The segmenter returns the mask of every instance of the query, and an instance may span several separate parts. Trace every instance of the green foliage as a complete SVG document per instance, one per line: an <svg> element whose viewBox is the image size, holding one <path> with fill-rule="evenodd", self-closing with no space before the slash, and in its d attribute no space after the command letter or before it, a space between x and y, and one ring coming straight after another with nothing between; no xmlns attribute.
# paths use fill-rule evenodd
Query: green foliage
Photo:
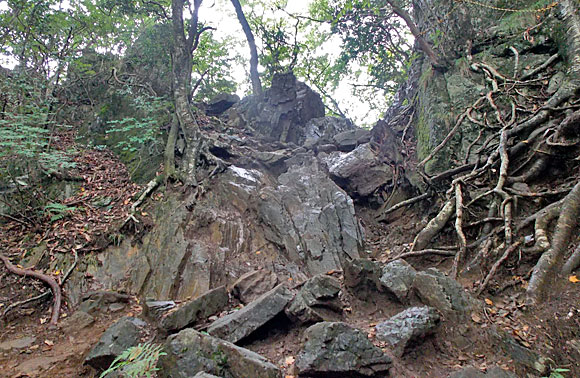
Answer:
<svg viewBox="0 0 580 378"><path fill-rule="evenodd" d="M561 368L552 369L550 375L546 377L541 377L544 378L567 378L562 373L568 372L570 371L569 369Z"/></svg>
<svg viewBox="0 0 580 378"><path fill-rule="evenodd" d="M77 210L77 207L73 207L64 205L59 203L50 203L44 207L45 214L50 215L50 221L53 222L70 216L73 212Z"/></svg>
<svg viewBox="0 0 580 378"><path fill-rule="evenodd" d="M166 353L162 351L162 345L159 345L147 342L134 347L129 348L123 352L111 363L110 367L101 374L98 378L104 378L114 372L119 372L129 378L152 377L154 372L159 370L156 366L157 361L160 356L166 355Z"/></svg>

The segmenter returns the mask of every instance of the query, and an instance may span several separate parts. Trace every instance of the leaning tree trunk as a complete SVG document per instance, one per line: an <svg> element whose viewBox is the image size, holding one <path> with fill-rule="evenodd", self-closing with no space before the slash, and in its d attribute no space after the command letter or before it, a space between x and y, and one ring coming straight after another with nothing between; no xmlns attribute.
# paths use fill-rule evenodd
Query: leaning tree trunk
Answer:
<svg viewBox="0 0 580 378"><path fill-rule="evenodd" d="M250 77L254 94L262 94L262 88L257 67L258 65L258 56L254 36L250 27L244 14L239 0L231 0L232 3L236 11L237 17L246 36L247 41L250 48L251 57L250 62Z"/></svg>

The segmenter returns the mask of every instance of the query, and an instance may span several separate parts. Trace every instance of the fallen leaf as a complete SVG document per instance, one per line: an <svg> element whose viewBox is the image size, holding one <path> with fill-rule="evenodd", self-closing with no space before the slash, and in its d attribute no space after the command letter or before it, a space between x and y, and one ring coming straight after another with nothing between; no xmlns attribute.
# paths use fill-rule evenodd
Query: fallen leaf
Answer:
<svg viewBox="0 0 580 378"><path fill-rule="evenodd" d="M44 340L44 343L49 346L54 346L54 342L50 340L46 339L48 340Z"/></svg>
<svg viewBox="0 0 580 378"><path fill-rule="evenodd" d="M575 275L573 275L569 277L569 281L573 283L577 283L580 282L580 279Z"/></svg>
<svg viewBox="0 0 580 378"><path fill-rule="evenodd" d="M485 303L491 306L493 306L494 302L487 298L485 298Z"/></svg>
<svg viewBox="0 0 580 378"><path fill-rule="evenodd" d="M292 365L295 361L295 357L291 356L289 356L285 358L285 365L287 366Z"/></svg>
<svg viewBox="0 0 580 378"><path fill-rule="evenodd" d="M481 317L477 314L476 313L472 313L471 316L472 320L476 323L481 323L482 321Z"/></svg>

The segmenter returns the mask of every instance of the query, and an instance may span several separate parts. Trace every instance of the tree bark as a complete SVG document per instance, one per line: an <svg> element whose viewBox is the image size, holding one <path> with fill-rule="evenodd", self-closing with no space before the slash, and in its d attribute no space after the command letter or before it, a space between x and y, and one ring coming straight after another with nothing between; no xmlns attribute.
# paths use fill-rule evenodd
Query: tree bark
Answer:
<svg viewBox="0 0 580 378"><path fill-rule="evenodd" d="M250 77L254 94L262 94L262 87L258 71L258 56L254 36L250 27L244 14L239 0L231 0L232 3L236 11L236 14L239 21L246 36L247 41L250 48L251 57L250 62Z"/></svg>

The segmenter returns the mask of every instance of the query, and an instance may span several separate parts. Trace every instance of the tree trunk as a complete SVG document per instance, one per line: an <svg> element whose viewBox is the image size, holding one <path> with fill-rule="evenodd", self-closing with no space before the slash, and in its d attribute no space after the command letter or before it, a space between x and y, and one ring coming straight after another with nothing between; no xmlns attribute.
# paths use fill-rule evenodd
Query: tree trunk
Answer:
<svg viewBox="0 0 580 378"><path fill-rule="evenodd" d="M258 56L254 36L250 27L244 14L239 0L231 0L232 3L236 11L237 17L246 36L250 49L251 56L250 63L250 77L254 94L262 94L262 88L261 83L258 72Z"/></svg>
<svg viewBox="0 0 580 378"><path fill-rule="evenodd" d="M439 66L439 62L436 54L429 44L425 40L409 14L406 10L398 6L395 2L391 0L386 0L392 8L394 13L403 19L410 30L415 39L418 43L422 51L427 55L431 62L435 66Z"/></svg>

